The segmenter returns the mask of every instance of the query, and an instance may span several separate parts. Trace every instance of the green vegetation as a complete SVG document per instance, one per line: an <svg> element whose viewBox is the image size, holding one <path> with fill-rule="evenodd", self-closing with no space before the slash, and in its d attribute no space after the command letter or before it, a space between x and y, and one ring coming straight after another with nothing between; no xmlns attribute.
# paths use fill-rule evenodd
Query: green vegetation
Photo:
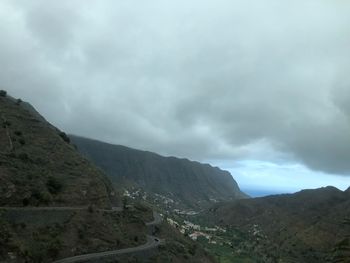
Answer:
<svg viewBox="0 0 350 263"><path fill-rule="evenodd" d="M158 229L157 236L166 239L166 244L162 245L158 254L151 258L149 262L159 263L182 262L200 263L204 262L213 263L217 261L206 251L202 249L199 245L188 238L184 237L183 235L173 228L164 222Z"/></svg>
<svg viewBox="0 0 350 263"><path fill-rule="evenodd" d="M25 140L22 138L21 138L18 140L19 142L22 146L25 145Z"/></svg>
<svg viewBox="0 0 350 263"><path fill-rule="evenodd" d="M70 139L67 135L66 133L62 132L60 132L59 135L65 142L69 144L70 143Z"/></svg>
<svg viewBox="0 0 350 263"><path fill-rule="evenodd" d="M220 263L252 263L257 262L255 257L252 255L247 253L245 247L246 245L250 244L250 241L248 235L240 230L232 227L228 227L220 231L206 231L204 227L215 228L212 222L207 219L207 218L200 215L194 216L189 216L183 215L173 214L169 216L177 222L181 222L181 224L186 220L196 225L202 226L200 232L207 233L212 238L209 240L201 235L196 242L199 246L203 248L210 254L214 256L216 260ZM196 230L191 230L189 234L195 231Z"/></svg>
<svg viewBox="0 0 350 263"><path fill-rule="evenodd" d="M121 204L121 199L104 174L78 153L66 134L53 127L42 118L30 105L6 97L6 92L0 96L0 109L1 113L0 126L0 206L9 208L1 208L0 225L0 262L16 262L20 263L29 262L44 263L71 256L119 249L138 246L146 242L146 234L153 230L163 238L169 239L169 245L164 246L160 256L155 255L155 260L149 262L215 262L208 255L191 241L176 233L173 229L167 229L167 225L148 229L145 224L153 219L152 210L139 203L130 204L124 203L125 210L117 212L109 208ZM138 262L137 258L127 256L126 262ZM163 257L175 260L163 261Z"/></svg>
<svg viewBox="0 0 350 263"><path fill-rule="evenodd" d="M22 260L17 262L51 262L55 259L63 257L95 252L99 252L121 248L132 247L146 243L146 229L143 219L143 212L136 209L134 214L127 212L103 212L96 209L93 214L86 210L79 210L73 211L69 210L47 211L34 210L2 211L3 217L0 217L0 262L6 261L7 252L9 251L18 258Z"/></svg>
<svg viewBox="0 0 350 263"><path fill-rule="evenodd" d="M238 256L249 256L262 262L306 262L310 263L327 262L347 262L345 261L332 261L332 255L338 259L350 257L349 249L350 225L346 225L348 214L349 200L349 191L341 191L332 187L328 187L319 189L303 191L290 195L272 196L263 198L244 200L216 205L207 216L209 222L226 228L229 235L236 235L230 232L234 226L246 235L241 237L241 242L234 243L234 239L228 237L224 239L231 242L234 254ZM212 245L211 249L218 255L228 254ZM242 254L242 252L249 253L246 255Z"/></svg>
<svg viewBox="0 0 350 263"><path fill-rule="evenodd" d="M346 263L350 262L350 233L349 229L350 225L350 217L345 217L342 223L343 227L344 225L344 230L348 230L349 231L344 231L344 236L338 241L334 247L333 252L332 262L339 263Z"/></svg>
<svg viewBox="0 0 350 263"><path fill-rule="evenodd" d="M49 177L48 177L46 185L48 190L51 194L57 194L62 190L63 186L62 182L56 178L52 176L51 176Z"/></svg>
<svg viewBox="0 0 350 263"><path fill-rule="evenodd" d="M6 246L11 236L11 234L10 227L8 222L2 218L2 214L0 214L0 247Z"/></svg>
<svg viewBox="0 0 350 263"><path fill-rule="evenodd" d="M7 96L7 92L4 90L0 90L0 96L2 97L6 97Z"/></svg>
<svg viewBox="0 0 350 263"><path fill-rule="evenodd" d="M23 240L20 249L20 255L25 258L29 261L34 262L42 262L48 259L48 258L53 259L57 258L61 249L63 248L63 241L59 238L60 234L63 230L63 226L57 224L56 225L47 227L40 228L36 230L33 230L31 234L32 238L29 240Z"/></svg>
<svg viewBox="0 0 350 263"><path fill-rule="evenodd" d="M93 204L99 207L110 207L112 202L117 202L118 195L111 196L113 189L111 184L105 176L95 167L86 160L70 145L68 136L64 133L57 130L44 120L30 105L18 105L15 100L0 96L0 110L1 114L0 125L0 163L1 167L0 190L0 206L32 206L53 205L58 204L62 207L66 204L77 206Z"/></svg>
<svg viewBox="0 0 350 263"><path fill-rule="evenodd" d="M250 256L246 255L246 256L234 254L232 248L226 245L214 244L208 244L207 241L204 241L200 244L204 247L213 255L214 255L218 262L221 263L255 263L256 261L257 260L253 260Z"/></svg>

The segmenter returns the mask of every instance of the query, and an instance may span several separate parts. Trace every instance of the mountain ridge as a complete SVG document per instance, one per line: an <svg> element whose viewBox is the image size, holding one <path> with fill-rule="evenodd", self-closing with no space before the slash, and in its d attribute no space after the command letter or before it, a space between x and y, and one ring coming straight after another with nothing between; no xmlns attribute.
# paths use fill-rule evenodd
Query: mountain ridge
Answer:
<svg viewBox="0 0 350 263"><path fill-rule="evenodd" d="M232 200L240 198L247 198L248 196L241 192L237 183L229 172L213 166L190 160L171 156L167 157L148 151L143 151L120 145L115 145L73 135L70 135L71 140L77 147L79 151L103 170L114 183L127 185L132 184L142 188L146 191L153 193L164 195L178 202L182 202L187 206L192 208L197 206L204 207L216 202L226 200Z"/></svg>
<svg viewBox="0 0 350 263"><path fill-rule="evenodd" d="M121 197L103 172L79 153L71 142L66 134L49 123L28 103L12 98L4 91L0 90L0 262L14 263L35 262L53 262L57 259L68 258L75 256L137 247L146 243L147 235L150 230L145 223L151 221L152 209L137 202L131 207L119 208ZM163 223L156 230L162 232L169 243L162 244L161 248L156 248L155 254L147 255L147 250L141 257L141 262L149 262L149 256L153 262L164 262L164 258L176 262L216 262L213 258L195 245L192 241L184 237L177 237L172 229L167 229L167 224ZM113 262L137 262L133 253L113 259ZM108 260L98 259L98 262L111 262Z"/></svg>

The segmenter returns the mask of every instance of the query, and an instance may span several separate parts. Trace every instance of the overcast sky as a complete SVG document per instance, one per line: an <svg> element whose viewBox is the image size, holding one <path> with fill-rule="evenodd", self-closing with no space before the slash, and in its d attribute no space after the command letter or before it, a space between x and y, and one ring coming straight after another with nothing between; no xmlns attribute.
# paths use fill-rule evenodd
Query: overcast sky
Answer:
<svg viewBox="0 0 350 263"><path fill-rule="evenodd" d="M327 178L332 178L323 184L336 184L340 180L344 189L350 182L350 2L343 0L175 0L124 1L112 0L93 1L89 0L1 0L0 8L0 85L12 95L29 101L51 122L67 132L156 152L219 164L234 172L240 177L263 163L269 167L270 183L274 185L277 177L290 178L291 174L281 173L274 165L295 169L297 183L304 178L306 184L312 177L316 187ZM266 182L266 172L261 180Z"/></svg>

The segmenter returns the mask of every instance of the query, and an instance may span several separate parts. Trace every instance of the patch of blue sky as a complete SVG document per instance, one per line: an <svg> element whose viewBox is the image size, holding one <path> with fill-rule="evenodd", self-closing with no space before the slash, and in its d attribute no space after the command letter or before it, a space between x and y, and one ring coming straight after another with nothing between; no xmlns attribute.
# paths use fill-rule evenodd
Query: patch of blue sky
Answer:
<svg viewBox="0 0 350 263"><path fill-rule="evenodd" d="M291 193L299 191L303 189L312 189L329 186L334 186L341 190L346 190L350 185L350 176L328 174L318 171L314 171L299 163L286 163L280 162L276 163L268 161L252 160L240 160L242 161L228 162L218 162L214 163L221 168L230 171L242 190L254 197L262 196L266 195L284 193Z"/></svg>

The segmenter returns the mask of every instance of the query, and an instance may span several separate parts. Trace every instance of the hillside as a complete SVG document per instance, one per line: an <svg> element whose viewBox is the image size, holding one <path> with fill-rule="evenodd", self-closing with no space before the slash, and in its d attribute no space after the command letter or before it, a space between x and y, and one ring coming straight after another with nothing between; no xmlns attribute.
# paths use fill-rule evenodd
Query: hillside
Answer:
<svg viewBox="0 0 350 263"><path fill-rule="evenodd" d="M327 187L314 190L306 190L293 194L279 195L225 203L214 206L209 213L209 220L228 229L237 229L246 236L246 240L234 249L235 253L245 251L266 262L350 262L350 228L349 224L350 214L350 188L343 192L333 187Z"/></svg>
<svg viewBox="0 0 350 263"><path fill-rule="evenodd" d="M152 209L136 203L130 208L115 207L121 204L121 199L107 177L89 161L79 154L66 135L50 124L29 104L8 96L5 91L0 91L0 238L0 262L13 263L36 262L52 262L59 259L80 255L124 249L131 249L145 245L148 238L149 230L146 223L153 220ZM128 253L112 259L115 262L147 262L151 256L155 262L215 262L201 249L194 248L192 243L184 238L178 240L174 239L175 234L170 231L164 237L169 242L145 251L139 258L136 253ZM167 225L156 228L162 233ZM102 258L97 262L111 262ZM181 253L174 249L174 242Z"/></svg>
<svg viewBox="0 0 350 263"><path fill-rule="evenodd" d="M0 96L0 175L0 206L63 206L67 204L74 206L79 206L93 204L99 207L110 207L115 194L109 180L93 165L79 154L69 142L68 137L62 132L48 123L28 104L8 97Z"/></svg>
<svg viewBox="0 0 350 263"><path fill-rule="evenodd" d="M247 197L239 188L229 172L221 170L208 164L204 164L174 157L164 157L151 152L137 150L122 146L109 144L93 140L75 136L70 136L74 144L77 145L79 151L85 155L104 171L108 175L112 182L118 185L138 187L149 193L160 195L170 203L189 208L201 208L206 207L213 203L226 200L233 200Z"/></svg>
<svg viewBox="0 0 350 263"><path fill-rule="evenodd" d="M29 104L8 96L4 91L0 91L0 230L0 262L50 262L54 259L71 255L117 247L125 247L144 242L146 230L141 216L136 216L111 213L104 215L97 209L109 209L120 201L107 177L96 167L80 155L70 143L67 136L49 123ZM121 224L127 232L120 231Z"/></svg>

